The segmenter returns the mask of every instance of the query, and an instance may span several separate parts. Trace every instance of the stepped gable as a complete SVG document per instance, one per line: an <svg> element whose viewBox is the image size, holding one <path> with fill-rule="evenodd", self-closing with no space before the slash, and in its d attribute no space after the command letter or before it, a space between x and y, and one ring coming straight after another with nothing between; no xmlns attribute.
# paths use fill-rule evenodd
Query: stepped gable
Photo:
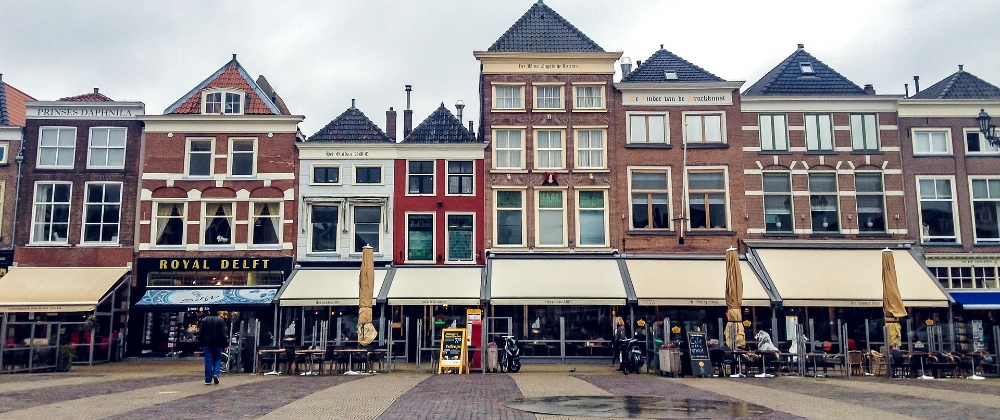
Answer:
<svg viewBox="0 0 1000 420"><path fill-rule="evenodd" d="M308 142L333 142L356 143L395 143L392 139L387 135L363 113L352 105L343 113L307 139Z"/></svg>
<svg viewBox="0 0 1000 420"><path fill-rule="evenodd" d="M959 71L951 75L918 93L911 96L910 99L1000 99L1000 88L985 81L975 76L968 72L964 71L963 66L959 66Z"/></svg>
<svg viewBox="0 0 1000 420"><path fill-rule="evenodd" d="M471 143L476 142L475 137L442 102L440 106L433 112L422 122L401 142L403 143Z"/></svg>
<svg viewBox="0 0 1000 420"><path fill-rule="evenodd" d="M666 50L661 45L660 49L622 79L622 82L643 82L647 83L674 82L721 82L725 80L701 68ZM675 71L677 79L666 79L666 71Z"/></svg>
<svg viewBox="0 0 1000 420"><path fill-rule="evenodd" d="M502 35L487 51L492 52L525 52L548 53L571 52L605 52L599 45L541 1L535 4Z"/></svg>
<svg viewBox="0 0 1000 420"><path fill-rule="evenodd" d="M234 53L233 59L227 63L165 110L163 114L201 114L201 91L211 88L230 88L242 90L246 93L245 115L288 115L272 102L270 97L249 75L236 59Z"/></svg>
<svg viewBox="0 0 1000 420"><path fill-rule="evenodd" d="M763 96L856 95L867 95L863 89L822 62L804 50L800 43L798 49L744 92L742 96ZM812 69L812 73L803 72L801 64L808 63Z"/></svg>
<svg viewBox="0 0 1000 420"><path fill-rule="evenodd" d="M36 99L2 81L2 77L0 77L0 125L24 126L26 121L26 112L25 101L36 101Z"/></svg>

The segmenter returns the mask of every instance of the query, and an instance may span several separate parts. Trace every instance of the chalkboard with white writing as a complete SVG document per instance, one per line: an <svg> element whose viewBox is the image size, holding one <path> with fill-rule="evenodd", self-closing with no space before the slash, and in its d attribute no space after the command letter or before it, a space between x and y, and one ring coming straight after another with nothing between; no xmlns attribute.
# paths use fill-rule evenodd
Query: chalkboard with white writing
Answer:
<svg viewBox="0 0 1000 420"><path fill-rule="evenodd" d="M711 376L711 364L708 350L707 335L703 332L688 332L688 354L689 352L692 375L696 377L704 377Z"/></svg>

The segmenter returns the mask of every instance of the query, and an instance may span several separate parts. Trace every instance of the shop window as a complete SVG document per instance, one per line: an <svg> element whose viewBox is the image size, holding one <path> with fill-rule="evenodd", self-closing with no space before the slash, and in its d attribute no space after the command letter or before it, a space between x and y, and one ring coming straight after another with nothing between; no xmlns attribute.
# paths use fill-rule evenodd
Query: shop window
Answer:
<svg viewBox="0 0 1000 420"><path fill-rule="evenodd" d="M496 215L495 219L496 227L496 246L524 246L523 234L524 230L524 191L507 191L501 190L496 192Z"/></svg>
<svg viewBox="0 0 1000 420"><path fill-rule="evenodd" d="M828 114L806 114L804 127L806 136L806 145L808 151L834 151L832 116Z"/></svg>
<svg viewBox="0 0 1000 420"><path fill-rule="evenodd" d="M469 261L473 261L474 237L474 216L471 214L447 214L447 260L452 262Z"/></svg>
<svg viewBox="0 0 1000 420"><path fill-rule="evenodd" d="M577 217L578 223L578 242L580 246L607 246L607 205L604 191L592 191L580 190L578 193Z"/></svg>
<svg viewBox="0 0 1000 420"><path fill-rule="evenodd" d="M575 86L575 109L604 109L604 86Z"/></svg>
<svg viewBox="0 0 1000 420"><path fill-rule="evenodd" d="M202 222L202 226L204 227L203 244L208 246L221 245L233 245L233 232L234 216L232 203L218 203L208 202L204 204L204 212Z"/></svg>
<svg viewBox="0 0 1000 420"><path fill-rule="evenodd" d="M670 192L669 185L669 169L665 168L657 170L650 169L636 170L631 170L630 177L631 199L631 226L635 229L669 229L671 221L669 207Z"/></svg>
<svg viewBox="0 0 1000 420"><path fill-rule="evenodd" d="M434 262L434 214L407 214L407 261Z"/></svg>
<svg viewBox="0 0 1000 420"><path fill-rule="evenodd" d="M941 178L917 178L921 225L921 238L923 242L957 242L957 235L954 220L955 209L954 196L951 179Z"/></svg>
<svg viewBox="0 0 1000 420"><path fill-rule="evenodd" d="M39 182L35 186L35 192L33 202L33 208L34 214L32 218L33 224L31 243L48 243L63 244L68 243L68 230L70 210L71 189L72 183Z"/></svg>
<svg viewBox="0 0 1000 420"><path fill-rule="evenodd" d="M90 129L88 168L124 168L125 162L126 138L127 128L94 127Z"/></svg>
<svg viewBox="0 0 1000 420"><path fill-rule="evenodd" d="M495 169L523 169L523 163L522 158L524 151L522 139L524 130L497 129L494 133L495 144L494 165Z"/></svg>
<svg viewBox="0 0 1000 420"><path fill-rule="evenodd" d="M382 166L369 166L355 165L355 184L383 184L382 175Z"/></svg>
<svg viewBox="0 0 1000 420"><path fill-rule="evenodd" d="M763 173L763 193L765 221L765 230L769 233L790 233L794 231L794 221L792 209L792 199L790 173L786 172Z"/></svg>
<svg viewBox="0 0 1000 420"><path fill-rule="evenodd" d="M310 243L311 245L310 252L336 252L337 250L339 211L339 207L331 205L312 205L310 208L311 239Z"/></svg>
<svg viewBox="0 0 1000 420"><path fill-rule="evenodd" d="M882 173L855 173L855 184L857 208L857 220L860 232L867 233L881 233L886 231L885 212L884 186Z"/></svg>
<svg viewBox="0 0 1000 420"><path fill-rule="evenodd" d="M164 272L154 271L147 274L147 286L152 287L179 287L202 286L206 287L217 286L280 286L283 281L282 271L170 271Z"/></svg>
<svg viewBox="0 0 1000 420"><path fill-rule="evenodd" d="M357 206L353 208L354 212L354 251L359 253L363 251L364 246L368 245L372 247L375 254L380 252L382 208L378 206Z"/></svg>
<svg viewBox="0 0 1000 420"><path fill-rule="evenodd" d="M667 143L667 114L645 115L629 114L629 143L635 143L642 144L644 143L657 144Z"/></svg>
<svg viewBox="0 0 1000 420"><path fill-rule="evenodd" d="M214 171L214 139L188 139L187 166L186 174L189 176L211 176Z"/></svg>
<svg viewBox="0 0 1000 420"><path fill-rule="evenodd" d="M699 170L688 172L689 209L690 229L728 229L726 178L723 170Z"/></svg>
<svg viewBox="0 0 1000 420"><path fill-rule="evenodd" d="M691 114L685 114L684 118L685 124L685 141L688 143L724 143L723 118L722 114L707 114L703 115Z"/></svg>
<svg viewBox="0 0 1000 420"><path fill-rule="evenodd" d="M562 109L564 105L562 97L563 90L563 86L535 86L535 109Z"/></svg>
<svg viewBox="0 0 1000 420"><path fill-rule="evenodd" d="M256 139L230 139L230 154L229 158L230 166L230 176L254 176L256 167Z"/></svg>
<svg viewBox="0 0 1000 420"><path fill-rule="evenodd" d="M119 223L122 200L122 183L87 183L84 207L83 234L83 243L90 243L117 244L119 240Z"/></svg>
<svg viewBox="0 0 1000 420"><path fill-rule="evenodd" d="M340 184L340 166L329 166L313 165L312 184Z"/></svg>
<svg viewBox="0 0 1000 420"><path fill-rule="evenodd" d="M948 129L926 130L924 129L920 130L915 129L913 133L914 155L935 154L949 154L951 150L948 133Z"/></svg>
<svg viewBox="0 0 1000 420"><path fill-rule="evenodd" d="M1000 241L1000 209L1000 178L995 178L991 179L971 179L972 189L973 220L975 228L975 237L977 242L996 242Z"/></svg>
<svg viewBox="0 0 1000 420"><path fill-rule="evenodd" d="M513 85L496 85L494 88L494 96L493 109L503 109L507 110L512 109L523 109L523 86Z"/></svg>
<svg viewBox="0 0 1000 420"><path fill-rule="evenodd" d="M951 284L952 288L961 289L969 289L973 288L972 273L972 267L951 267Z"/></svg>
<svg viewBox="0 0 1000 420"><path fill-rule="evenodd" d="M473 173L474 169L473 161L448 161L448 195L470 195L474 194L474 177Z"/></svg>
<svg viewBox="0 0 1000 420"><path fill-rule="evenodd" d="M253 212L251 219L252 233L252 244L257 245L276 245L281 242L282 234L281 202L252 202Z"/></svg>
<svg viewBox="0 0 1000 420"><path fill-rule="evenodd" d="M988 142L983 134L977 129L966 129L965 131L967 154L995 154L1000 153L1000 147L992 144Z"/></svg>
<svg viewBox="0 0 1000 420"><path fill-rule="evenodd" d="M879 151L878 134L879 129L876 114L852 114L850 117L850 123L852 142L852 147L854 151Z"/></svg>
<svg viewBox="0 0 1000 420"><path fill-rule="evenodd" d="M840 231L839 222L839 199L836 173L814 173L809 175L810 204L812 227L812 232L817 233L837 233Z"/></svg>
<svg viewBox="0 0 1000 420"><path fill-rule="evenodd" d="M564 168L563 149L564 149L563 132L558 130L537 130L535 133L535 148L537 156L535 166L538 169L560 169Z"/></svg>
<svg viewBox="0 0 1000 420"><path fill-rule="evenodd" d="M566 236L565 222L566 218L565 207L565 196L563 191L542 190L537 192L537 236L536 241L538 246L565 246Z"/></svg>
<svg viewBox="0 0 1000 420"><path fill-rule="evenodd" d="M577 130L575 135L576 139L577 158L575 167L578 169L605 169L605 153L604 130Z"/></svg>
<svg viewBox="0 0 1000 420"><path fill-rule="evenodd" d="M70 169L74 167L74 158L76 138L76 128L68 127L41 127L39 131L39 136L37 166L39 168L47 168Z"/></svg>
<svg viewBox="0 0 1000 420"><path fill-rule="evenodd" d="M786 116L782 114L776 115L767 115L763 114L759 116L759 133L762 151L788 151L788 137Z"/></svg>
<svg viewBox="0 0 1000 420"><path fill-rule="evenodd" d="M976 288L980 288L995 289L1000 288L1000 284L998 284L997 273L997 267L975 267L974 270L975 282Z"/></svg>
<svg viewBox="0 0 1000 420"><path fill-rule="evenodd" d="M185 240L185 211L186 207L184 203L159 202L155 204L156 208L155 225L155 245L169 246L170 245L183 245Z"/></svg>
<svg viewBox="0 0 1000 420"><path fill-rule="evenodd" d="M408 175L407 179L409 195L434 195L434 165L435 161L408 161L407 164Z"/></svg>

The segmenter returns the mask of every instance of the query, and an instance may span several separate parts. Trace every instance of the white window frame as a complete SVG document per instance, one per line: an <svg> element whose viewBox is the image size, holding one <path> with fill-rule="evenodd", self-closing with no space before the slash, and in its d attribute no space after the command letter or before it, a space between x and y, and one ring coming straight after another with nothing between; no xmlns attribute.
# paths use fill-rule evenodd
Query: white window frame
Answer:
<svg viewBox="0 0 1000 420"><path fill-rule="evenodd" d="M545 170L562 170L566 168L566 159L567 142L565 129L558 127L554 128L550 127L540 127L533 130L534 169ZM540 145L539 132L554 133L558 133L559 137L559 148L550 147L542 148ZM557 164L552 166L544 166L540 165L542 153L554 154L558 154L558 159L555 160ZM551 134L548 135L549 145L551 147Z"/></svg>
<svg viewBox="0 0 1000 420"><path fill-rule="evenodd" d="M476 262L477 251L476 246L476 213L472 212L444 212L444 232L445 236L444 241L445 245L445 264L475 264ZM467 216L472 219L471 240L471 254L470 259L466 260L462 259L453 259L450 253L451 247L451 240L449 226L449 218L452 216Z"/></svg>
<svg viewBox="0 0 1000 420"><path fill-rule="evenodd" d="M536 188L534 195L534 226L535 230L534 235L534 246L541 248L563 248L567 247L568 239L568 228L567 224L568 216L568 196L568 189L562 187L558 188ZM562 214L562 239L560 244L541 244L540 238L541 234L540 214L543 210L540 206L540 194L543 192L559 192L561 195L562 206L558 209ZM545 211L556 211L556 208L545 208Z"/></svg>
<svg viewBox="0 0 1000 420"><path fill-rule="evenodd" d="M667 166L660 167L644 166L630 166L628 169L628 195L629 219L628 230L642 232L649 231L660 232L673 230L674 226L673 221L674 212L673 207L672 180L671 167ZM632 207L632 198L633 194L647 194L647 209L651 204L650 195L655 194L667 194L667 208L668 214L667 227L663 228L654 228L651 219L647 228L638 228L634 226L635 219ZM633 174L637 172L644 173L663 173L666 177L666 190L649 190L641 189L637 190L633 189Z"/></svg>
<svg viewBox="0 0 1000 420"><path fill-rule="evenodd" d="M32 200L32 212L30 236L30 243L33 245L63 245L68 244L69 228L71 224L72 218L73 183L64 181L37 181L34 185ZM50 205L54 206L58 204L67 206L66 231L66 239L58 241L43 240L37 239L35 234L37 221L40 216L37 209L41 205ZM68 185L70 190L69 193L68 201L64 202L38 202L38 189L40 185ZM54 222L49 221L42 224L54 225Z"/></svg>
<svg viewBox="0 0 1000 420"><path fill-rule="evenodd" d="M610 222L609 215L609 193L608 189L599 189L575 188L575 219L576 247L591 248L605 248L609 246L609 232L610 234L609 226ZM598 209L592 207L582 208L580 204L580 195L585 192L600 192L603 196L603 208L600 208L604 216L603 225L604 223L604 242L600 244L583 244L581 240L581 234L582 230L581 223L581 211L594 211Z"/></svg>
<svg viewBox="0 0 1000 420"><path fill-rule="evenodd" d="M626 112L626 131L628 140L628 144L661 144L670 145L669 113L663 112ZM663 126L664 142L650 141L649 131L650 123L649 117L661 117L663 120ZM644 139L638 141L634 138L632 129L634 124L633 119L637 117L643 118L644 124Z"/></svg>
<svg viewBox="0 0 1000 420"><path fill-rule="evenodd" d="M996 148L989 144L985 137L978 128L963 128L963 146L967 155L976 156L994 156L1000 154L1000 148ZM968 144L968 137L970 133L974 133L978 136L980 147L980 151L969 151Z"/></svg>
<svg viewBox="0 0 1000 420"><path fill-rule="evenodd" d="M84 183L83 200L80 234L80 243L83 245L116 245L120 243L121 233L121 221L122 209L124 198L124 184L121 182L109 182L102 181L98 182L88 182ZM97 223L87 223L88 205L98 205L105 206L118 204L118 222L116 224L118 228L118 241L86 241L86 229L88 225L97 225L99 228L112 223L104 223L102 217L102 221ZM116 203L104 203L106 202L93 203L89 201L89 188L93 185L118 185L119 189L119 201Z"/></svg>
<svg viewBox="0 0 1000 420"><path fill-rule="evenodd" d="M731 202L728 170L728 166L699 166L695 167L689 166L684 175L684 194L686 195L684 203L687 207L685 210L685 215L687 219L686 224L687 230L692 231L733 231ZM693 228L692 224L690 206L691 208L691 201L690 174L694 172L722 172L724 186L726 218L726 228L711 228L710 218L706 217L706 227L702 228ZM706 216L710 213L708 203L706 203ZM704 192L709 190L700 190Z"/></svg>
<svg viewBox="0 0 1000 420"><path fill-rule="evenodd" d="M493 206L492 204L493 218L493 242L491 246L501 248L525 248L527 241L527 190L524 188L500 188L494 187L493 194ZM521 243L517 244L498 244L498 219L497 215L498 211L521 211ZM497 205L498 201L497 197L499 192L516 192L520 194L522 198L521 208L507 208L509 207L499 208Z"/></svg>
<svg viewBox="0 0 1000 420"><path fill-rule="evenodd" d="M812 171L807 174L807 191L810 202L809 207L809 211L810 229L812 233L825 234L830 234L830 235L843 233L845 229L843 221L843 211L841 203L841 199L839 173L835 171ZM837 232L823 230L819 232L812 223L812 201L811 199L813 195L821 196L826 196L833 195L836 206L836 214ZM808 178L812 175L821 175L819 174L832 175L835 183L833 192L812 191L811 179Z"/></svg>
<svg viewBox="0 0 1000 420"><path fill-rule="evenodd" d="M565 83L533 83L533 108L537 110L554 111L565 111ZM540 105L539 98L539 88L557 88L559 93L558 100L558 107L544 107Z"/></svg>
<svg viewBox="0 0 1000 420"><path fill-rule="evenodd" d="M918 175L915 182L918 208L918 218L920 229L920 237L921 243L936 242L941 242L961 244L961 228L958 222L957 193L957 188L954 176L932 176ZM932 180L947 180L950 186L951 197L950 201L952 214L952 222L955 233L954 238L954 242L942 241L936 241L933 239L949 239L953 237L937 236L933 237L924 234L923 227L923 217L922 210L924 199L921 194L920 185L920 181L925 179ZM925 199L928 201L946 201L943 199Z"/></svg>
<svg viewBox="0 0 1000 420"><path fill-rule="evenodd" d="M785 152L789 150L789 138L787 118L787 114L758 114L760 146L762 151L775 152ZM771 138L765 138L765 132L769 132ZM784 143L779 144L779 133L781 137L780 141ZM765 126L769 128L766 131ZM780 128L779 125L779 118L780 120Z"/></svg>
<svg viewBox="0 0 1000 420"><path fill-rule="evenodd" d="M202 247L213 248L234 248L237 242L235 237L238 229L236 223L237 203L235 198L230 200L207 200L201 202L201 212L199 220L199 245ZM209 219L213 219L217 216L207 214L208 206L217 204L230 204L232 211L232 215L228 216L230 227L230 234L231 236L229 244L206 244L205 237L206 231L210 224Z"/></svg>
<svg viewBox="0 0 1000 420"><path fill-rule="evenodd" d="M341 223L344 218L343 211L349 207L340 202L314 202L308 204L306 213L307 225L307 254L331 255L338 254L342 246L342 228ZM316 207L335 207L337 210L337 216L334 222L335 242L335 249L332 251L317 251L313 249L313 209Z"/></svg>
<svg viewBox="0 0 1000 420"><path fill-rule="evenodd" d="M795 232L795 217L794 188L792 181L791 171L786 171L776 170L774 171L763 171L761 178L762 183L761 185L764 222L764 232L771 234L786 234ZM768 209L766 199L770 196L786 197L789 199L790 221L791 225L786 229L772 231L768 231L767 223ZM766 175L777 175L779 174L785 176L789 182L789 191L767 191L766 184L764 180Z"/></svg>
<svg viewBox="0 0 1000 420"><path fill-rule="evenodd" d="M457 159L453 160L445 160L445 170L446 174L445 185L445 196L474 196L477 194L476 171L476 160L472 159L469 160L465 159ZM450 180L452 176L461 177L470 177L471 179L472 193L450 193ZM450 163L452 162L471 163L472 167L472 173L470 174L459 173L453 174L450 171Z"/></svg>
<svg viewBox="0 0 1000 420"><path fill-rule="evenodd" d="M857 152L877 152L881 150L881 143L878 113L853 113L849 115L850 120L851 143L852 151ZM855 139L857 135L856 130L856 117L860 118L860 122L859 126L861 130L861 140L863 144L864 148L858 148ZM869 129L873 129L875 134L874 139L874 145L868 144L867 134ZM874 121L874 126L869 128L867 122L869 116L873 117Z"/></svg>
<svg viewBox="0 0 1000 420"><path fill-rule="evenodd" d="M9 163L9 159L8 156L10 151L9 142L5 141L0 141L0 165L4 165Z"/></svg>
<svg viewBox="0 0 1000 420"><path fill-rule="evenodd" d="M258 248L281 248L284 243L284 200L278 199L252 199L249 203L249 208L247 228L247 243L249 247ZM257 204L278 204L278 214L270 216L277 219L277 229L276 234L278 241L276 244L257 244L254 240L254 229L256 220L262 217L256 215L255 210Z"/></svg>
<svg viewBox="0 0 1000 420"><path fill-rule="evenodd" d="M247 93L240 89L228 88L210 88L202 91L201 95L201 113L211 115L244 115L246 111L248 99ZM240 112L226 112L227 99L227 94L235 94L239 96L240 100ZM219 112L208 112L208 95L220 93L220 108Z"/></svg>
<svg viewBox="0 0 1000 420"><path fill-rule="evenodd" d="M728 144L726 113L722 111L716 112L696 112L682 112L683 134L683 139L685 143L698 144ZM707 141L705 135L705 117L709 116L718 116L720 120L720 141ZM689 138L689 117L696 117L699 119L701 126L700 132L702 137L696 141Z"/></svg>
<svg viewBox="0 0 1000 420"><path fill-rule="evenodd" d="M413 212L404 212L404 245L403 254L405 263L422 264L434 264L437 262L436 257L438 255L437 244L437 216L435 212L417 211ZM409 254L410 248L410 234L409 221L411 216L431 216L431 258L426 260L411 259Z"/></svg>
<svg viewBox="0 0 1000 420"><path fill-rule="evenodd" d="M353 169L352 178L352 185L385 185L385 170L384 165L380 164L372 164L366 163L364 164L354 164L352 168ZM357 168L379 168L380 179L378 183L367 183L358 182L357 177Z"/></svg>
<svg viewBox="0 0 1000 420"><path fill-rule="evenodd" d="M525 111L525 87L524 83L492 83L491 87L492 93L492 100L491 104L493 112L506 112ZM511 107L498 107L498 87L506 88L514 88L518 93L518 103Z"/></svg>
<svg viewBox="0 0 1000 420"><path fill-rule="evenodd" d="M227 140L229 144L227 158L227 173L229 177L240 178L251 178L257 176L258 148L258 139L254 137L231 137ZM237 153L234 149L234 144L237 142L245 142L248 141L252 142L253 147L252 153L252 159L251 174L245 175L243 174L237 175L233 173L233 167L235 155ZM246 154L249 152L244 151L240 151L239 154Z"/></svg>
<svg viewBox="0 0 1000 420"><path fill-rule="evenodd" d="M184 199L158 199L153 201L153 204L150 227L150 239L149 243L152 248L179 248L187 246L188 232L188 202ZM160 216L158 216L158 209L161 204L181 204L182 211L179 217L181 221L183 231L181 235L181 244L171 244L163 245L157 244L157 232L159 224ZM166 220L171 217L167 216L162 218Z"/></svg>
<svg viewBox="0 0 1000 420"><path fill-rule="evenodd" d="M437 180L437 160L433 159L414 159L405 161L406 176L405 195L408 196L436 196ZM411 176L430 176L432 182L431 184L432 188L430 193L410 193ZM412 174L410 171L410 162L431 162L431 174Z"/></svg>
<svg viewBox="0 0 1000 420"><path fill-rule="evenodd" d="M881 171L857 171L854 173L855 195L855 215L858 225L858 230L860 234L886 234L889 228L885 181L885 174ZM865 230L861 226L867 227L865 221L861 219L860 210L860 206L858 198L865 196L880 196L882 203L882 218L884 227L882 231ZM866 192L858 191L857 175L879 175L882 189L880 192Z"/></svg>
<svg viewBox="0 0 1000 420"><path fill-rule="evenodd" d="M184 173L184 177L189 178L210 178L214 176L215 172L215 164L216 138L212 137L189 137L185 139L186 146L185 150ZM190 175L191 163L191 157L192 153L191 148L193 141L209 141L211 150L206 153L210 156L209 165L209 175ZM196 152L200 154L206 152Z"/></svg>
<svg viewBox="0 0 1000 420"><path fill-rule="evenodd" d="M311 164L309 173L310 185L343 185L343 177L342 168L340 164ZM335 183L321 182L316 181L315 174L315 170L318 168L336 168L338 175L338 182Z"/></svg>
<svg viewBox="0 0 1000 420"><path fill-rule="evenodd" d="M989 190L988 186L990 181L1000 182L1000 177L996 176L987 176L977 175L975 176L969 176L969 190L970 206L973 238L976 243L995 243L1000 242L1000 238L980 238L977 233L976 216L975 212L976 212L975 206L976 202L996 202L1000 203L1000 197L989 197L984 199L980 198L980 199L975 198L973 184L974 181L987 181L987 194L989 194Z"/></svg>
<svg viewBox="0 0 1000 420"><path fill-rule="evenodd" d="M373 203L369 204L365 203L358 203L347 206L350 212L347 216L350 221L349 229L350 245L348 254L360 255L363 251L355 251L356 245L356 232L355 209L358 207L379 207L380 213L378 231L378 242L379 246L377 250L373 250L375 255L382 255L387 245L385 241L385 236L386 223L388 215L386 213L387 209L387 205ZM338 247L341 245L338 242Z"/></svg>
<svg viewBox="0 0 1000 420"><path fill-rule="evenodd" d="M37 147L36 168L45 169L73 169L75 165L75 151L77 136L77 127L55 126L43 126L39 128L39 134ZM54 164L43 164L41 160L43 148L52 148L56 149L56 159ZM43 133L47 130L56 130L56 146L42 146L42 139ZM72 147L63 147L59 146L59 139L61 139L63 131L67 131L71 133ZM58 165L59 155L64 153L69 153L71 156L70 165ZM69 149L68 152L65 152L64 149Z"/></svg>
<svg viewBox="0 0 1000 420"><path fill-rule="evenodd" d="M124 169L127 158L126 152L127 148L128 134L127 127L91 127L89 131L87 160L86 164L88 169ZM115 149L120 149L122 152L122 161L121 165L91 165L91 159L95 151L95 148L101 150L104 154L106 163L109 159L109 151ZM95 147L93 143L94 135L95 130L108 130L108 145L101 147ZM110 132L119 130L124 132L124 144L120 147L112 147L110 144Z"/></svg>
<svg viewBox="0 0 1000 420"><path fill-rule="evenodd" d="M573 91L573 111L602 111L606 110L607 106L606 87L604 83L573 83L572 89ZM582 106L580 101L586 98L580 96L580 88L599 88L599 100L600 104L597 106Z"/></svg>
<svg viewBox="0 0 1000 420"><path fill-rule="evenodd" d="M573 138L574 144L574 169L582 171L593 170L604 170L608 169L608 138L606 126L578 126L574 128L574 134ZM580 144L580 132L587 132L591 133L596 132L601 132L601 145L600 149L589 147L584 148ZM590 153L592 157L595 152L600 152L601 165L597 166L584 166L580 164L581 160L581 153Z"/></svg>
<svg viewBox="0 0 1000 420"><path fill-rule="evenodd" d="M913 156L952 155L952 147L951 130L946 128L915 127L911 129L911 135L913 151ZM945 140L945 151L937 151L931 150L932 143L931 136L935 133L940 133L944 134ZM920 152L918 145L918 135L922 135L927 133L928 137L928 151Z"/></svg>
<svg viewBox="0 0 1000 420"><path fill-rule="evenodd" d="M493 141L491 141L492 155L492 165L493 169L506 171L511 170L520 171L526 169L526 140L524 127L498 127L494 126L492 131ZM507 132L519 132L520 140L520 148L515 148L508 147L500 149L497 135L500 131ZM499 151L507 151L511 153L516 150L519 152L520 166L499 166Z"/></svg>
<svg viewBox="0 0 1000 420"><path fill-rule="evenodd" d="M835 130L833 124L833 115L821 113L804 114L803 128L805 132L806 150L812 152L834 152L836 148ZM829 148L824 148L822 136L824 129L829 133ZM810 143L810 137L815 136L816 148L812 147ZM810 130L810 122L815 123L815 132ZM826 124L823 124L822 117L826 117Z"/></svg>

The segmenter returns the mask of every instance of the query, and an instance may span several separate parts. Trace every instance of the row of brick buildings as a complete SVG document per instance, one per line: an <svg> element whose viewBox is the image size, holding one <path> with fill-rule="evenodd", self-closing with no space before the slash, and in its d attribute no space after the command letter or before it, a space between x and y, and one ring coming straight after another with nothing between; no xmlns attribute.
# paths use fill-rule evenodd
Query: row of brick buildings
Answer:
<svg viewBox="0 0 1000 420"><path fill-rule="evenodd" d="M784 306L829 307L829 321L841 317L834 309L875 307L882 297L869 280L880 249L891 248L903 258L902 289L909 305L946 311L953 303L930 278L946 289L997 293L955 298L973 308L1000 308L1000 149L986 141L974 120L981 108L1000 116L1000 89L962 70L911 96L877 95L870 85L861 87L799 47L757 82L728 81L662 48L633 66L620 52L608 52L540 1L485 51L474 52L481 65L479 131L442 105L414 127L409 88L399 137L395 109L387 110L384 130L352 104L343 113L310 137L297 130L304 116L293 114L264 77L252 78L235 57L158 115L146 114L143 103L115 101L98 92L40 102L0 80L0 194L3 210L0 241L8 267L0 306L10 324L83 311L99 315L108 341L129 330L129 352L178 350L185 339L187 309L214 305L259 307L250 321L263 318L277 330L271 301L284 295L282 318L308 325L349 305L346 296L334 296L308 275L355 278L362 246L375 247L383 303L424 307L419 314L399 308L386 315L395 323L409 314L424 318L451 306L508 305L487 315L510 317L511 329L545 317L546 307L582 323L632 307L633 316L661 318L660 306L720 307L722 253L733 245L745 256L744 276L755 285L746 298L763 311ZM409 282L414 290L397 295L393 288ZM432 272L406 268L431 265L443 269ZM461 296L435 296L458 288ZM4 336L24 335L10 326Z"/></svg>

